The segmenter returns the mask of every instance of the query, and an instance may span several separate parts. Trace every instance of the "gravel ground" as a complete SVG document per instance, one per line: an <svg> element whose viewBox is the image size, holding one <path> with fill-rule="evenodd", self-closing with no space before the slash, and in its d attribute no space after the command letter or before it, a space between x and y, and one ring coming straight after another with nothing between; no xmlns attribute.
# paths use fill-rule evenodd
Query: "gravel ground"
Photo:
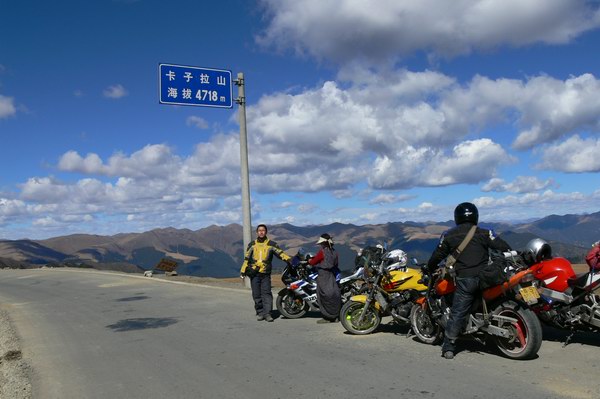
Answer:
<svg viewBox="0 0 600 399"><path fill-rule="evenodd" d="M31 390L31 383L30 379L31 371L30 367L26 360L22 358L21 347L16 333L11 324L8 312L0 307L0 399L28 399L32 397Z"/></svg>

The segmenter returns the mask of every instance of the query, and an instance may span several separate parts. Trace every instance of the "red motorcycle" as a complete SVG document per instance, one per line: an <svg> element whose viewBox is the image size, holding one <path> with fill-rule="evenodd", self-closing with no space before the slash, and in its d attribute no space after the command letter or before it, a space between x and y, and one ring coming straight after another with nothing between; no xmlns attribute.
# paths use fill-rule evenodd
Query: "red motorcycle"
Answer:
<svg viewBox="0 0 600 399"><path fill-rule="evenodd" d="M468 335L485 344L485 337L491 337L502 354L511 359L530 359L536 355L542 343L542 330L540 322L529 306L537 301L539 296L535 287L531 285L533 279L531 270L520 266L513 262L513 273L505 283L485 289L480 299L473 306L462 335ZM412 330L421 342L429 344L439 343L442 339L444 330L449 318L455 286L452 278L445 268L441 268L423 277L428 287L426 295L416 300L410 316ZM507 253L510 258L517 253Z"/></svg>
<svg viewBox="0 0 600 399"><path fill-rule="evenodd" d="M572 331L564 343L567 345L575 331L590 331L595 332L600 331L600 296L593 291L600 286L600 270L590 270L589 272L577 275L574 271L569 261L560 257L553 258L550 245L542 239L537 238L529 242L523 255L526 262L532 264L531 269L537 284L541 300L531 308L545 324L555 327Z"/></svg>

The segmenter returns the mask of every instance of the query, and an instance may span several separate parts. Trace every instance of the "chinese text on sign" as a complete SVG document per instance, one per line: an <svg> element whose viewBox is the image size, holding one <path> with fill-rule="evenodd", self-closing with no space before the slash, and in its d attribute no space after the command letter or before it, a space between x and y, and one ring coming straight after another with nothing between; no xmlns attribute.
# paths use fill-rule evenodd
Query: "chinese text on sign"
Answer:
<svg viewBox="0 0 600 399"><path fill-rule="evenodd" d="M233 104L232 93L232 84L231 71L169 64L159 64L159 87L160 103L167 104L232 108Z"/></svg>

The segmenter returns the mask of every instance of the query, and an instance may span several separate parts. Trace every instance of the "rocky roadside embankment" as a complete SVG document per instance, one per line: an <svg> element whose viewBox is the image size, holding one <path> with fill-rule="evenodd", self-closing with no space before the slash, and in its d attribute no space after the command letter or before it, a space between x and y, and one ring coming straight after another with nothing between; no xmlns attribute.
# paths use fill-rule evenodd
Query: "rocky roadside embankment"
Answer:
<svg viewBox="0 0 600 399"><path fill-rule="evenodd" d="M28 399L32 398L30 377L31 371L29 364L22 358L21 346L15 331L12 326L8 313L4 309L0 308L0 399Z"/></svg>

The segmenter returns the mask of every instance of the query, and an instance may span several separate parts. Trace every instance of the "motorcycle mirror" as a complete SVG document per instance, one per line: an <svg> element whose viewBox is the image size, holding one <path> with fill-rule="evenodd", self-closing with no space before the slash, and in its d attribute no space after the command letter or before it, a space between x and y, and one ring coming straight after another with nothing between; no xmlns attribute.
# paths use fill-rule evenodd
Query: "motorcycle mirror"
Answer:
<svg viewBox="0 0 600 399"><path fill-rule="evenodd" d="M412 263L415 265L419 265L418 264L417 258L413 257L412 259Z"/></svg>

